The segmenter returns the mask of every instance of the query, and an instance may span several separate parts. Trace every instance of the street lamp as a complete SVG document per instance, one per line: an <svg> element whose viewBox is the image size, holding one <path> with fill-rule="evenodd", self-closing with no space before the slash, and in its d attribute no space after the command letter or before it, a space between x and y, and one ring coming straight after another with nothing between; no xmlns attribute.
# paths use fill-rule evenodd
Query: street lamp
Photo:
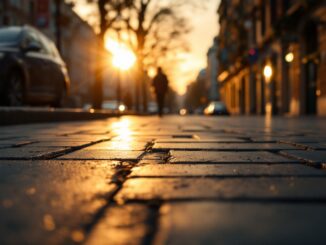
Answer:
<svg viewBox="0 0 326 245"><path fill-rule="evenodd" d="M287 63L291 63L294 59L294 54L291 52L287 53L285 56L285 60Z"/></svg>
<svg viewBox="0 0 326 245"><path fill-rule="evenodd" d="M269 65L265 65L265 66L263 70L264 77L265 77L267 81L269 81L273 74L273 70L271 66Z"/></svg>

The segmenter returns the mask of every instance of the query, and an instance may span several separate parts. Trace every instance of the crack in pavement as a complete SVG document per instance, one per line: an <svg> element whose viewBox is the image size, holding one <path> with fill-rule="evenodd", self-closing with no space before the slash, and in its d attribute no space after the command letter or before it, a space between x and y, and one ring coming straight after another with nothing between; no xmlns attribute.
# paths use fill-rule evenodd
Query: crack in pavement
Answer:
<svg viewBox="0 0 326 245"><path fill-rule="evenodd" d="M105 215L106 212L114 205L123 206L126 204L124 201L115 199L116 196L123 187L124 183L128 180L133 168L137 166L147 154L151 154L154 141L150 141L146 146L146 149L142 155L139 158L137 162L121 162L116 168L117 170L111 179L110 184L115 184L116 186L115 190L109 193L104 197L107 201L95 214L91 220L87 223L81 226L78 230L82 230L85 236L84 242L88 242L87 241L90 235L96 226L101 220ZM142 244L151 244L154 239L157 232L158 232L158 228L160 213L160 209L163 202L162 201L154 199L146 202L146 206L149 212L149 215L146 224L149 228L146 234L142 239ZM169 153L164 152L164 160L168 159ZM70 240L66 242L72 242Z"/></svg>

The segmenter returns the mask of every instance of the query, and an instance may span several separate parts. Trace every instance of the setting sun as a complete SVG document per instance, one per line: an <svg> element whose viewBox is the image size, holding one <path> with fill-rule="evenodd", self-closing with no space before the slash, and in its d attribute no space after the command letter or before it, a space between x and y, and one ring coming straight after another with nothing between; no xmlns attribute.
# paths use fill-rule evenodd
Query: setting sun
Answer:
<svg viewBox="0 0 326 245"><path fill-rule="evenodd" d="M131 68L134 64L136 60L136 57L134 53L127 47L123 44L109 38L107 38L105 45L106 49L112 53L112 62L113 66L121 70L127 70Z"/></svg>

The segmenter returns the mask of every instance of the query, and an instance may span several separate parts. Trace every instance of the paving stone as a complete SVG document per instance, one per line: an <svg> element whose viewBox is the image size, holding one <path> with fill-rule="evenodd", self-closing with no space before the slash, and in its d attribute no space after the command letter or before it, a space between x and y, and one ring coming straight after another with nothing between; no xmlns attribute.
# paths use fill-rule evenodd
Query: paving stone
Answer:
<svg viewBox="0 0 326 245"><path fill-rule="evenodd" d="M51 136L53 137L48 136L36 135L37 136L28 137L28 139L35 141L53 141L51 142L58 141L62 142L67 141L69 142L74 141L90 142L95 142L104 140L108 140L111 138L107 137L86 137L82 135L78 136Z"/></svg>
<svg viewBox="0 0 326 245"><path fill-rule="evenodd" d="M323 229L326 225L326 206L323 204L296 204L272 203L268 204L250 203L225 203L202 202L198 203L182 203L168 204L163 206L164 213L161 217L159 227L161 228L157 236L156 243L161 244L261 244L324 244L326 238L326 234Z"/></svg>
<svg viewBox="0 0 326 245"><path fill-rule="evenodd" d="M144 151L123 151L103 150L95 150L97 149L92 150L82 149L59 157L59 159L66 159L75 160L73 159L80 160L136 160L140 157L143 152Z"/></svg>
<svg viewBox="0 0 326 245"><path fill-rule="evenodd" d="M20 135L20 137L15 134L17 133L13 134L6 134L6 132L4 131L0 131L0 136L1 134L0 138L0 142L8 140L10 140L22 138Z"/></svg>
<svg viewBox="0 0 326 245"><path fill-rule="evenodd" d="M209 132L205 132L207 133L196 133L196 135L198 138L203 140L204 139L217 139L215 140L227 138L232 138L247 137L247 135L241 134L229 134L225 133L221 134L213 134Z"/></svg>
<svg viewBox="0 0 326 245"><path fill-rule="evenodd" d="M140 132L135 131L130 133L130 136L145 137L166 137L180 137L189 138L193 138L193 134L188 133L184 133L181 131L177 130L173 131L174 130L164 131L160 131L154 130L156 131L150 131L147 129L148 130L143 130ZM116 135L118 136L122 134L119 131Z"/></svg>
<svg viewBox="0 0 326 245"><path fill-rule="evenodd" d="M57 140L53 141L45 141L34 143L29 145L29 147L79 147L90 144L92 142L88 141L62 141Z"/></svg>
<svg viewBox="0 0 326 245"><path fill-rule="evenodd" d="M118 193L117 200L131 200L135 199L144 200L158 199L173 200L187 200L191 199L198 200L207 199L248 200L279 200L326 200L326 178L316 177L295 178L291 177L255 178L247 177L249 178L151 178L136 178L130 179L124 183L123 189Z"/></svg>
<svg viewBox="0 0 326 245"><path fill-rule="evenodd" d="M187 117L167 116L162 118L134 116L95 121L64 123L20 125L0 128L1 145L5 140L24 141L42 141L38 143L15 148L15 156L23 156L19 150L26 147L43 152L43 148L64 148L102 140L121 141L118 150L85 148L63 156L64 160L38 161L0 161L0 244L73 244L86 238L85 244L150 244L153 234L168 234L168 240L156 241L169 244L266 244L271 243L284 244L293 243L316 244L325 241L323 229L325 220L326 184L325 172L299 163L303 161L269 152L278 142L291 141L285 147L307 143L326 143L324 133L326 129L325 119L316 118L214 117L191 116ZM186 143L187 148L199 142L213 148L188 151L162 149L144 152L144 145L153 140L158 143ZM249 151L230 149L213 152L215 146L236 143L253 146L259 142L250 142L250 138L276 142L267 146L265 151L255 148ZM126 182L116 173L130 168L120 162L113 162L107 159L131 160L138 163ZM114 198L118 202L111 202L110 196L117 191L116 181L122 181L122 187ZM76 159L98 158L105 160L82 161ZM190 205L206 205L208 200L214 206L194 207ZM135 144L128 148L121 145L129 141ZM172 226L165 226L166 218L171 221ZM135 202L124 204L128 199ZM177 164L168 164L169 159ZM99 143L93 147L107 144ZM166 208L165 203L172 204ZM159 201L166 198L166 202Z"/></svg>
<svg viewBox="0 0 326 245"><path fill-rule="evenodd" d="M299 164L250 164L147 164L145 165L141 165L132 169L131 177L193 177L208 176L212 177L241 176L258 176L256 177L265 176L326 176L326 171Z"/></svg>
<svg viewBox="0 0 326 245"><path fill-rule="evenodd" d="M170 162L175 163L205 163L209 162L216 163L279 163L298 162L298 161L281 156L273 153L261 151L259 152L249 152L245 151L237 152L229 152L231 151L225 152L221 151L217 152L209 151L171 151L171 157Z"/></svg>
<svg viewBox="0 0 326 245"><path fill-rule="evenodd" d="M155 136L151 137L140 137L132 136L128 137L128 139L125 138L127 137L121 136L116 136L111 138L112 141L124 141L124 142L128 140L128 141L133 142L131 141L142 142L147 142L145 143L153 141L155 138Z"/></svg>
<svg viewBox="0 0 326 245"><path fill-rule="evenodd" d="M110 184L110 180L115 171L115 166L119 163L104 161L74 161L70 162L56 161L0 161L0 218L1 216L0 228L1 244L62 244L64 240L70 237L74 229L90 222L97 211L106 203L106 199L109 194L116 190L116 185Z"/></svg>
<svg viewBox="0 0 326 245"><path fill-rule="evenodd" d="M147 153L142 156L142 160L166 160L169 156L168 152L145 152Z"/></svg>
<svg viewBox="0 0 326 245"><path fill-rule="evenodd" d="M275 150L298 149L295 147L290 145L284 144L279 144L265 143L267 144L259 143L223 143L225 144L219 143L203 143L197 142L199 143L155 143L153 147L153 149L162 150L230 150L234 151L263 150Z"/></svg>
<svg viewBox="0 0 326 245"><path fill-rule="evenodd" d="M25 145L33 143L33 141L23 140L19 140L17 139L9 140L10 139L6 140L0 141L0 145L18 146Z"/></svg>
<svg viewBox="0 0 326 245"><path fill-rule="evenodd" d="M182 126L182 131L185 132L198 132L205 131L203 132L207 131L207 128L203 126L184 126L183 128Z"/></svg>
<svg viewBox="0 0 326 245"><path fill-rule="evenodd" d="M312 142L318 142L326 140L324 138L322 139L319 137L307 137L303 136L299 137L278 136L265 136L263 137L259 136L257 137L251 137L251 140L255 142L278 142L291 143L295 142L299 143Z"/></svg>
<svg viewBox="0 0 326 245"><path fill-rule="evenodd" d="M326 143L296 143L294 144L300 147L309 148L315 150L326 150Z"/></svg>
<svg viewBox="0 0 326 245"><path fill-rule="evenodd" d="M9 148L13 146L10 144L0 144L0 149L7 148Z"/></svg>
<svg viewBox="0 0 326 245"><path fill-rule="evenodd" d="M175 139L167 139L161 138L155 141L158 143L230 143L234 142L235 143L246 142L245 140L236 138L227 138L209 139L179 139L173 138Z"/></svg>
<svg viewBox="0 0 326 245"><path fill-rule="evenodd" d="M252 137L251 135L250 140L252 140L254 142L271 143L274 143L282 140L286 138L277 137L269 136L264 136Z"/></svg>
<svg viewBox="0 0 326 245"><path fill-rule="evenodd" d="M32 159L37 158L48 157L53 156L66 150L66 148L62 147L30 147L24 146L26 147L22 147L8 148L0 149L0 159Z"/></svg>
<svg viewBox="0 0 326 245"><path fill-rule="evenodd" d="M129 141L112 141L99 143L88 147L85 149L90 149L117 150L127 150L132 151L136 150L137 151L141 151L145 150L147 143L148 142L139 142L131 141L127 140Z"/></svg>
<svg viewBox="0 0 326 245"><path fill-rule="evenodd" d="M149 233L153 232L153 228L150 224L152 221L153 211L148 207L144 205L136 204L127 204L129 205L117 206L110 206L106 211L104 215L98 222L92 230L88 237L87 241L84 243L87 245L105 245L109 244L111 245L140 244L144 244L144 240Z"/></svg>
<svg viewBox="0 0 326 245"><path fill-rule="evenodd" d="M326 151L315 151L297 150L293 150L289 151L282 151L281 154L287 156L306 161L313 163L326 163Z"/></svg>

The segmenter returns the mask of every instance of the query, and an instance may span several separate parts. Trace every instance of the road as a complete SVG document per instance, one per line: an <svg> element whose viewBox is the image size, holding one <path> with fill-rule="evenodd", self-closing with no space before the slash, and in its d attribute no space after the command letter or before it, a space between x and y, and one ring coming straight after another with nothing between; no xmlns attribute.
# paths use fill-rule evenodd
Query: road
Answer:
<svg viewBox="0 0 326 245"><path fill-rule="evenodd" d="M326 172L323 167L326 162L326 119L310 117L297 118L265 117L232 117L168 116L161 118L153 116L131 116L96 121L35 124L0 127L0 239L2 244L136 244L323 244L326 239Z"/></svg>

